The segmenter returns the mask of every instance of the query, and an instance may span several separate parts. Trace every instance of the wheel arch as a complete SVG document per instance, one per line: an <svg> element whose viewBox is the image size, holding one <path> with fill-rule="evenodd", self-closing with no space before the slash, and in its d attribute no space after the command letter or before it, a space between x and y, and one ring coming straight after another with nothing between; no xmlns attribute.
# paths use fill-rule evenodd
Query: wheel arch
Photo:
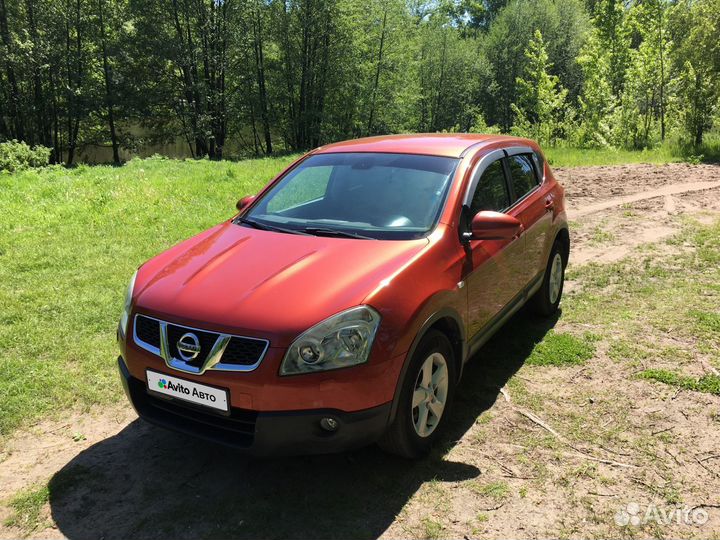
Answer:
<svg viewBox="0 0 720 540"><path fill-rule="evenodd" d="M455 366L458 380L460 379L463 367L468 351L468 346L463 321L459 314L453 308L444 308L427 318L416 335L405 357L402 368L397 381L390 413L389 423L393 423L397 411L401 388L404 382L409 363L421 341L430 330L437 330L447 336L453 349Z"/></svg>
<svg viewBox="0 0 720 540"><path fill-rule="evenodd" d="M566 265L569 260L570 248L570 239L569 232L567 227L563 227L558 230L553 243L558 242L562 247L562 254Z"/></svg>

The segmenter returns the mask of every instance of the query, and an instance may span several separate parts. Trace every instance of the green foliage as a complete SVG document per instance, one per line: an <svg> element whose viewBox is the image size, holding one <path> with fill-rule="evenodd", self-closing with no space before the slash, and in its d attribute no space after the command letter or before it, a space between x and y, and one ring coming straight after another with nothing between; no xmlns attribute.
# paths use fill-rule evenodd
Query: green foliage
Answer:
<svg viewBox="0 0 720 540"><path fill-rule="evenodd" d="M592 358L595 352L594 340L589 337L579 338L573 335L566 333L558 333L551 330L545 337L533 350L527 361L528 365L555 365L559 366L581 364Z"/></svg>
<svg viewBox="0 0 720 540"><path fill-rule="evenodd" d="M633 163L663 163L683 161L684 157L681 150L666 144L651 149L635 150L618 149L613 147L601 148L590 148L558 146L545 148L544 151L549 163L556 167L567 167L601 165L611 165Z"/></svg>
<svg viewBox="0 0 720 540"><path fill-rule="evenodd" d="M75 168L50 167L0 175L0 349L2 356L0 382L0 437L19 423L70 407L109 403L123 397L117 386L115 331L127 281L139 264L161 251L234 215L236 201L244 195L253 194L296 156L278 158L252 160L235 163L225 162L157 159L133 160L122 167L80 165Z"/></svg>
<svg viewBox="0 0 720 540"><path fill-rule="evenodd" d="M590 23L588 15L580 1L574 0L513 0L494 19L486 35L479 41L480 55L488 64L490 78L484 78L479 93L479 100L486 120L492 124L497 124L505 131L509 131L516 118L511 104L519 102L518 77L524 77L528 59L525 54L536 29L540 31L547 50L548 62L553 66L552 74L558 76L560 84L567 89L570 101L575 100L582 88L582 72L576 60L586 38Z"/></svg>
<svg viewBox="0 0 720 540"><path fill-rule="evenodd" d="M624 0L602 0L597 3L592 14L594 25L597 30L597 40L607 63L607 71L604 75L613 96L617 97L621 95L624 89L626 78L626 74L630 61L630 57L632 34L631 29L627 22L627 16L628 12Z"/></svg>
<svg viewBox="0 0 720 540"><path fill-rule="evenodd" d="M670 143L680 146L684 155L720 159L720 151L707 152L705 139L717 123L720 90L720 0L649 0L635 3L622 0L445 0L427 3L404 0L314 0L310 3L249 0L176 0L168 3L145 0L79 0L71 2L27 0L0 3L0 28L7 28L0 43L0 141L15 140L51 148L52 163L121 161L139 154L221 158L304 150L340 139L397 132L511 132L540 139L545 145L624 150L652 149Z"/></svg>
<svg viewBox="0 0 720 540"><path fill-rule="evenodd" d="M672 56L673 68L676 76L673 84L677 97L676 105L683 136L696 146L702 145L704 135L712 126L720 97L720 0L681 0L672 9L669 15L670 31L673 37Z"/></svg>
<svg viewBox="0 0 720 540"><path fill-rule="evenodd" d="M515 122L512 130L515 135L526 136L538 140L545 144L553 145L564 136L564 132L570 113L567 101L568 91L561 86L558 77L549 73L552 65L549 61L542 35L540 30L535 30L534 36L525 52L527 63L525 70L525 78L519 76L516 80L519 97L519 105L513 104L512 108L515 115Z"/></svg>
<svg viewBox="0 0 720 540"><path fill-rule="evenodd" d="M48 166L51 150L42 146L31 147L24 142L18 142L16 139L11 141L0 142L0 171L14 172L29 168Z"/></svg>
<svg viewBox="0 0 720 540"><path fill-rule="evenodd" d="M498 126L489 126L486 121L482 113L478 111L474 111L472 115L472 123L468 131L469 133L492 134L497 134L502 133ZM460 132L460 129L455 130Z"/></svg>
<svg viewBox="0 0 720 540"><path fill-rule="evenodd" d="M713 375L708 375L698 378L689 377L670 371L658 369L650 369L640 372L639 376L645 379L654 380L669 385L687 390L720 395L720 377Z"/></svg>
<svg viewBox="0 0 720 540"><path fill-rule="evenodd" d="M612 145L611 130L608 119L614 112L614 101L612 87L611 55L601 39L599 31L593 31L581 51L578 60L584 74L584 84L582 92L579 98L579 115L582 120L573 133L573 143L581 147L592 148L608 148Z"/></svg>
<svg viewBox="0 0 720 540"><path fill-rule="evenodd" d="M15 494L9 501L9 506L12 510L12 514L4 521L5 526L16 527L27 532L31 532L39 526L40 517L43 507L49 502L49 490L47 485L29 487Z"/></svg>

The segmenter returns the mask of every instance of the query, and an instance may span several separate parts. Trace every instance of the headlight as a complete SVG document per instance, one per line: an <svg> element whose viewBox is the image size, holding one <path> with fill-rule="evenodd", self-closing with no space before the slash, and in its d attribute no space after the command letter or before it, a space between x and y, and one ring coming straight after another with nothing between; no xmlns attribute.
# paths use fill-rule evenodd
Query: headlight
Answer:
<svg viewBox="0 0 720 540"><path fill-rule="evenodd" d="M120 321L120 326L124 337L127 333L127 329L131 308L133 292L135 282L137 275L137 270L133 275L128 286L126 294L124 306Z"/></svg>
<svg viewBox="0 0 720 540"><path fill-rule="evenodd" d="M369 306L359 306L337 314L325 320L306 331L293 342L281 363L280 374L285 375L331 370L361 364L368 360L375 335L381 319L379 313Z"/></svg>

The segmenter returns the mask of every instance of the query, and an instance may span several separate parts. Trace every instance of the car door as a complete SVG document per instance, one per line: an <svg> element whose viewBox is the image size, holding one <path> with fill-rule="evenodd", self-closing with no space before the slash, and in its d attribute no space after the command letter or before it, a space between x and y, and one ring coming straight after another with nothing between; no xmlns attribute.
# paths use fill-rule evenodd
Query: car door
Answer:
<svg viewBox="0 0 720 540"><path fill-rule="evenodd" d="M506 161L510 182L512 206L508 213L520 220L524 227L525 245L525 264L520 268L518 277L524 286L529 284L539 277L546 265L546 251L547 239L552 223L552 195L543 196L538 164L530 148L507 149L508 156Z"/></svg>
<svg viewBox="0 0 720 540"><path fill-rule="evenodd" d="M473 337L494 319L516 296L520 291L517 281L517 272L523 264L524 239L521 235L511 240L470 240L465 246L468 263L464 280L467 286L468 302L468 335ZM476 213L483 210L506 212L511 205L511 194L508 183L507 170L504 162L505 154L501 150L492 153L476 174L470 187L472 194L465 202L469 209L468 217L469 221Z"/></svg>

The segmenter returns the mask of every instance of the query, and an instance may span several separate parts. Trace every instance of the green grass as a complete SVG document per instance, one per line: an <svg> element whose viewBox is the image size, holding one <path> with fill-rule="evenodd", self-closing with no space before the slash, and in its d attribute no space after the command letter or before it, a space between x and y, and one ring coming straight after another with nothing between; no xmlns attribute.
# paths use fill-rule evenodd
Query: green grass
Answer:
<svg viewBox="0 0 720 540"><path fill-rule="evenodd" d="M638 373L641 378L652 380L683 389L716 395L720 395L720 377L713 375L708 375L698 378L694 378L666 370L658 369L649 369Z"/></svg>
<svg viewBox="0 0 720 540"><path fill-rule="evenodd" d="M588 149L583 149L564 147L548 147L543 149L547 159L552 167L567 167L590 166L613 165L633 163L646 163L659 164L684 161L684 157L668 146L664 146L655 149L645 150Z"/></svg>
<svg viewBox="0 0 720 540"><path fill-rule="evenodd" d="M473 491L479 495L496 499L504 499L509 493L509 488L506 482L499 481L483 484L474 484L472 487Z"/></svg>
<svg viewBox="0 0 720 540"><path fill-rule="evenodd" d="M560 366L581 364L592 358L595 352L595 347L592 338L586 337L579 338L568 333L562 333L551 330L545 335L544 339L535 346L526 362L529 365L543 366L552 365Z"/></svg>
<svg viewBox="0 0 720 540"><path fill-rule="evenodd" d="M423 537L428 540L434 540L442 538L442 534L444 529L443 525L439 522L429 518L425 518L422 520L423 530Z"/></svg>
<svg viewBox="0 0 720 540"><path fill-rule="evenodd" d="M122 397L117 388L115 331L127 283L134 270L144 261L184 239L234 215L237 198L254 193L291 160L293 156L239 162L183 161L160 159L134 160L123 166L82 166L69 170L57 167L0 175L0 367L0 434L6 434L19 425L70 407L110 403Z"/></svg>
<svg viewBox="0 0 720 540"><path fill-rule="evenodd" d="M4 521L5 526L18 528L26 534L31 533L42 526L43 520L41 515L44 505L65 496L70 492L81 486L92 485L92 489L102 489L102 484L108 480L102 471L93 471L81 465L71 465L55 474L47 484L35 484L19 491L9 500L8 505L12 512Z"/></svg>
<svg viewBox="0 0 720 540"><path fill-rule="evenodd" d="M682 246L682 251L672 254L649 253L605 265L590 264L571 270L569 277L581 284L580 292L564 303L563 320L568 324L597 329L612 337L606 352L611 360L642 369L638 377L689 390L720 395L720 376L706 375L698 378L683 374L683 366L695 364L698 353L706 357L711 365L720 366L720 313L717 308L720 296L720 219L709 226L687 219L681 232L667 243ZM668 336L672 336L672 343L668 344Z"/></svg>
<svg viewBox="0 0 720 540"><path fill-rule="evenodd" d="M718 320L718 302L720 291L720 220L712 225L702 225L688 221L681 232L669 243L683 245L683 251L671 255L645 254L638 258L629 258L607 265L591 264L571 269L568 278L582 283L581 293L573 297L573 302L564 304L563 318L565 322L600 329L605 333L617 333L625 341L638 345L668 334L709 357L711 361L720 360L720 333L716 331ZM653 351L653 357L677 356L678 352L659 347L656 343L644 348ZM630 345L615 345L610 355L616 359L626 356Z"/></svg>
<svg viewBox="0 0 720 540"><path fill-rule="evenodd" d="M12 509L12 513L4 522L5 526L18 528L28 533L36 529L40 524L40 515L44 506L49 500L49 489L47 485L36 485L22 490L14 495L9 502L8 506Z"/></svg>
<svg viewBox="0 0 720 540"><path fill-rule="evenodd" d="M609 243L615 240L615 235L611 232L607 231L602 228L598 226L599 227L595 227L591 233L590 244L596 246Z"/></svg>
<svg viewBox="0 0 720 540"><path fill-rule="evenodd" d="M638 163L661 164L675 162L699 163L704 162L720 162L720 134L714 132L707 135L704 144L697 148L686 146L676 142L669 142L654 148L639 150L609 149L584 149L568 147L547 147L543 148L546 157L551 165L557 167L600 166Z"/></svg>

